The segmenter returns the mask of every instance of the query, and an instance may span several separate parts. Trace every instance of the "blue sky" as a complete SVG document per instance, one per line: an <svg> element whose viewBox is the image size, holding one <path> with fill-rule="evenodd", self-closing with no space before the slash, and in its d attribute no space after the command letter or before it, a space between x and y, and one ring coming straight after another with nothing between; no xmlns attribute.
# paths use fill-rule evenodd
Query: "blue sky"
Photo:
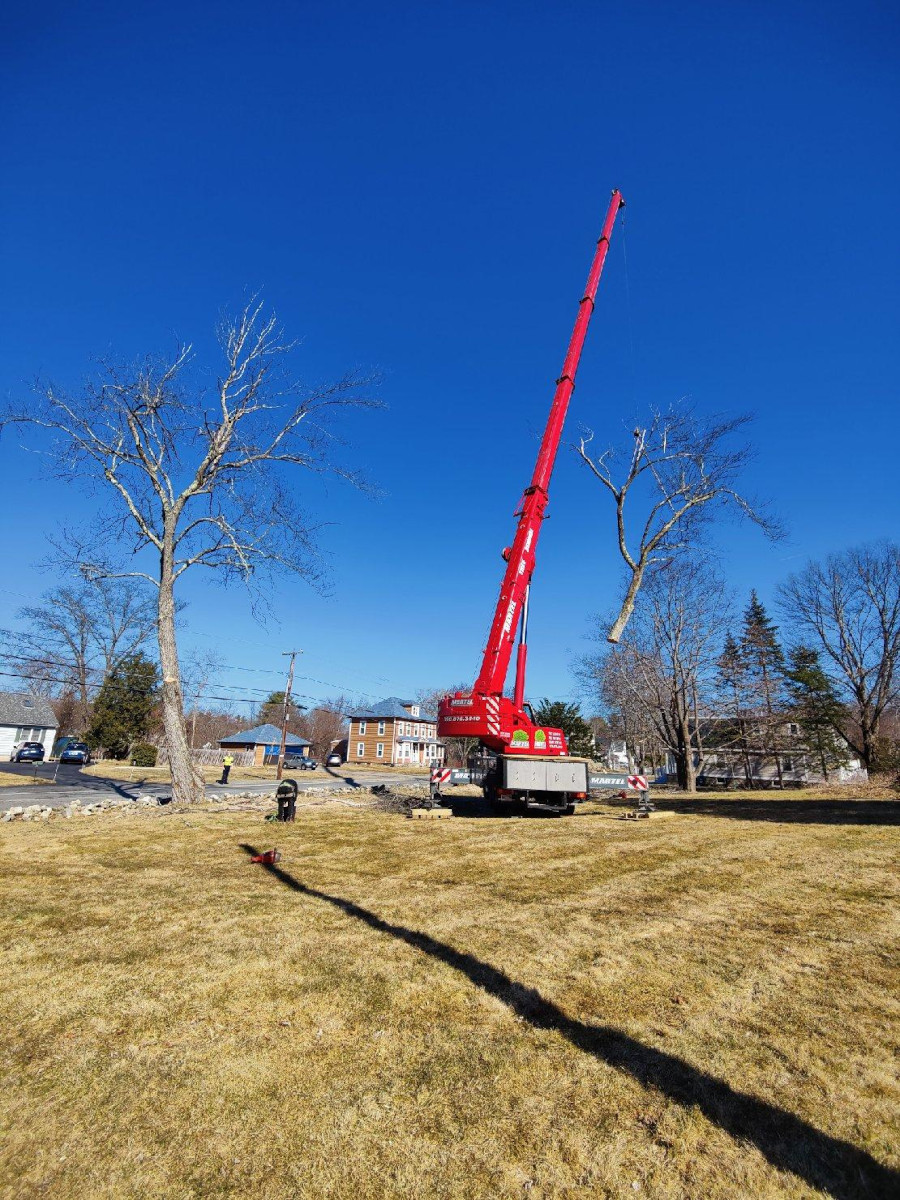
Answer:
<svg viewBox="0 0 900 1200"><path fill-rule="evenodd" d="M215 319L258 287L301 345L295 367L306 380L326 380L353 366L381 371L384 412L360 414L348 427L349 457L384 493L377 502L340 485L297 479L301 494L321 522L332 582L327 597L286 579L274 588L267 625L255 623L246 596L198 576L186 584L185 649L214 647L228 665L216 680L222 692L277 685L281 649L303 646L298 693L408 694L474 677L500 579L499 550L512 539L512 513L527 480L611 187L627 198L625 238L616 230L566 432L590 425L601 442L621 440L634 415L689 395L702 412L757 413L747 490L771 498L790 529L789 541L773 547L743 526L722 526L715 555L743 601L752 585L768 603L779 580L810 557L896 532L898 415L899 17L893 4L256 4L168 4L19 6L4 35L0 395L25 398L36 375L75 389L99 354L125 359L192 340L201 366L215 367ZM622 585L607 499L565 446L557 465L533 590L529 693L571 696L570 664ZM94 501L41 476L46 465L7 432L0 441L0 529L7 552L0 592L0 627L53 580L35 570L46 531L90 516Z"/></svg>

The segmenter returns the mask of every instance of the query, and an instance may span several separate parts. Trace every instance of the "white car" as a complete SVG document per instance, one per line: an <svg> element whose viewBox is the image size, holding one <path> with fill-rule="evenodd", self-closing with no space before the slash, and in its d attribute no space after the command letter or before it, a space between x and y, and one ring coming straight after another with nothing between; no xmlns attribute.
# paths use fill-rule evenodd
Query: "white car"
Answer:
<svg viewBox="0 0 900 1200"><path fill-rule="evenodd" d="M326 766L338 766L342 765L342 761L341 756L337 753L332 753L327 756L326 762Z"/></svg>

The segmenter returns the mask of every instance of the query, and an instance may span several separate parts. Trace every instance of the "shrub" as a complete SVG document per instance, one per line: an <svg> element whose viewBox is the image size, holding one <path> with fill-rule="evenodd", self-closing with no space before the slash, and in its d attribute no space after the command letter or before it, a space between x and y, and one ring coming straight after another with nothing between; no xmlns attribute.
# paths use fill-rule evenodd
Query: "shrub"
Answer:
<svg viewBox="0 0 900 1200"><path fill-rule="evenodd" d="M132 747L131 758L131 765L141 767L153 767L156 765L158 752L156 747L148 743L137 743Z"/></svg>

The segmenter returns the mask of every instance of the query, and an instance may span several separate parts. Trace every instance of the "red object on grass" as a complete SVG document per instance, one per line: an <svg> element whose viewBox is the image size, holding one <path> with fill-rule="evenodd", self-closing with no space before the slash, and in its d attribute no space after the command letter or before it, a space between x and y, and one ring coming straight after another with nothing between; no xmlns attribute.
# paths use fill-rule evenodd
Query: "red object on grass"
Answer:
<svg viewBox="0 0 900 1200"><path fill-rule="evenodd" d="M273 865L281 860L281 855L279 851L273 848L273 849L265 852L261 854L252 856L250 862L265 865Z"/></svg>

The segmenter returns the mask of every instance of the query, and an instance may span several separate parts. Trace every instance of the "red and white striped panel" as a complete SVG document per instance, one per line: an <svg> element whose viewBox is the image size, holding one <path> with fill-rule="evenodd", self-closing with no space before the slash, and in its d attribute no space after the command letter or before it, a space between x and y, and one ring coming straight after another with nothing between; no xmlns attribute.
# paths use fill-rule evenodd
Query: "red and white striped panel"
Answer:
<svg viewBox="0 0 900 1200"><path fill-rule="evenodd" d="M431 780L432 784L442 784L448 782L450 778L451 772L449 768L434 768L431 772Z"/></svg>
<svg viewBox="0 0 900 1200"><path fill-rule="evenodd" d="M633 775L628 777L628 784L632 789L640 791L648 791L648 783L646 777L639 775Z"/></svg>
<svg viewBox="0 0 900 1200"><path fill-rule="evenodd" d="M499 735L500 731L500 718L499 714L500 702L499 697L488 697L486 700L486 721L488 732L493 735Z"/></svg>

